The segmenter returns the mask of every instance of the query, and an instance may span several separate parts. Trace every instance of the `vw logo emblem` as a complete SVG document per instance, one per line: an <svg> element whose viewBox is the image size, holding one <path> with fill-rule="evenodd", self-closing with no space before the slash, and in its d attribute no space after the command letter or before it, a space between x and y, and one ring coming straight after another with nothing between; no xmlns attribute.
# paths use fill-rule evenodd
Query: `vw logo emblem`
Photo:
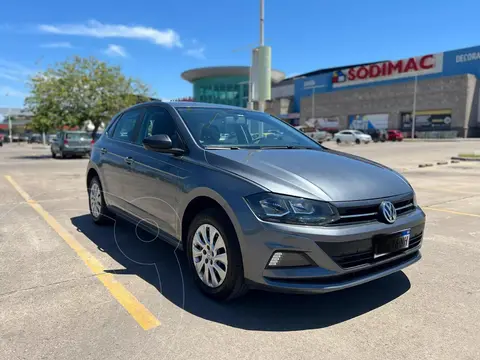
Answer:
<svg viewBox="0 0 480 360"><path fill-rule="evenodd" d="M397 215L396 210L394 206L391 202L387 201L383 201L380 205L379 210L380 208L380 214L386 222L391 224L395 222Z"/></svg>

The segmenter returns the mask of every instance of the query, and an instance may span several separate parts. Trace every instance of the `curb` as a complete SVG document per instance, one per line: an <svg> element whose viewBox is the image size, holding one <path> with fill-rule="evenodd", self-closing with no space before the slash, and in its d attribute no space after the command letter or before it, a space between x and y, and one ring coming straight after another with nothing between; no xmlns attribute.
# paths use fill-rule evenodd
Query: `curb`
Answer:
<svg viewBox="0 0 480 360"><path fill-rule="evenodd" d="M465 161L476 162L480 162L480 158L476 158L460 157L451 157L453 163L454 161L456 162Z"/></svg>
<svg viewBox="0 0 480 360"><path fill-rule="evenodd" d="M480 139L480 138L460 138L455 138L433 139L417 138L413 139L409 138L404 138L404 140L402 141L411 142L460 142L479 141Z"/></svg>

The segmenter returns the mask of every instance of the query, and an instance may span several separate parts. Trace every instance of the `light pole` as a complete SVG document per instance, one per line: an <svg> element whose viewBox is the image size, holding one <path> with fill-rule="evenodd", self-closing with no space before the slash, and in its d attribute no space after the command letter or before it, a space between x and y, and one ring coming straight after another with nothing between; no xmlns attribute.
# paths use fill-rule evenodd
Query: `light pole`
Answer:
<svg viewBox="0 0 480 360"><path fill-rule="evenodd" d="M264 46L264 0L260 0L260 46ZM258 109L259 111L264 112L265 110L265 102L263 101L259 101L258 104Z"/></svg>
<svg viewBox="0 0 480 360"><path fill-rule="evenodd" d="M322 88L325 86L323 85L315 85L307 88L308 89L312 89L312 122L315 118L315 90L318 88Z"/></svg>
<svg viewBox="0 0 480 360"><path fill-rule="evenodd" d="M417 75L415 75L414 88L413 110L412 113L412 132L411 136L413 140L415 136L415 131L416 113L417 89L418 79Z"/></svg>
<svg viewBox="0 0 480 360"><path fill-rule="evenodd" d="M249 78L248 83L246 82L239 83L248 86L248 92L247 109L252 110L254 109L254 103L252 98L253 90L252 72L252 68L253 64L251 64L249 68ZM232 50L232 52L237 53L235 52L242 51L247 49L251 51L255 48L256 44L250 44L250 45Z"/></svg>

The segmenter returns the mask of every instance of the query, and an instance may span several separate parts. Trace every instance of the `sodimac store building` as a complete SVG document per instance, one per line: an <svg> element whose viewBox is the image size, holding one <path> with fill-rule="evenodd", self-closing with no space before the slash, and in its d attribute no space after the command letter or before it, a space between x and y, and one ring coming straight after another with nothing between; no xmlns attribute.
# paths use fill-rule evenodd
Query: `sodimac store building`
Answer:
<svg viewBox="0 0 480 360"><path fill-rule="evenodd" d="M276 84L277 93L282 93L281 86L289 86L294 92L289 112L300 113L299 123L315 122L318 128L339 129L398 129L409 135L412 130L412 120L415 113L415 133L417 137L463 137L480 136L479 80L480 72L480 47L472 47L448 52L424 55L392 61L386 61L336 69L325 73L320 70L317 74L299 76L288 84Z"/></svg>

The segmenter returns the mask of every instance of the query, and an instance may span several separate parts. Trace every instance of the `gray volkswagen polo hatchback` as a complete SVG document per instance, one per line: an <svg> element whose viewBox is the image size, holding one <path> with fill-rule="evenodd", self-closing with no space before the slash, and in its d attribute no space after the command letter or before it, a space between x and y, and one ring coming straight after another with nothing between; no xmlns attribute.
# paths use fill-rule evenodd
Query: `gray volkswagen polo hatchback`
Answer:
<svg viewBox="0 0 480 360"><path fill-rule="evenodd" d="M91 216L96 224L107 223L113 214L126 219L185 251L195 282L204 293L219 300L231 299L240 295L250 288L261 288L284 292L321 293L352 287L393 273L419 261L426 216L416 202L414 190L400 174L378 163L325 148L286 123L268 114L230 106L185 102L151 102L134 106L116 115L100 138L93 146L87 172L87 184Z"/></svg>

